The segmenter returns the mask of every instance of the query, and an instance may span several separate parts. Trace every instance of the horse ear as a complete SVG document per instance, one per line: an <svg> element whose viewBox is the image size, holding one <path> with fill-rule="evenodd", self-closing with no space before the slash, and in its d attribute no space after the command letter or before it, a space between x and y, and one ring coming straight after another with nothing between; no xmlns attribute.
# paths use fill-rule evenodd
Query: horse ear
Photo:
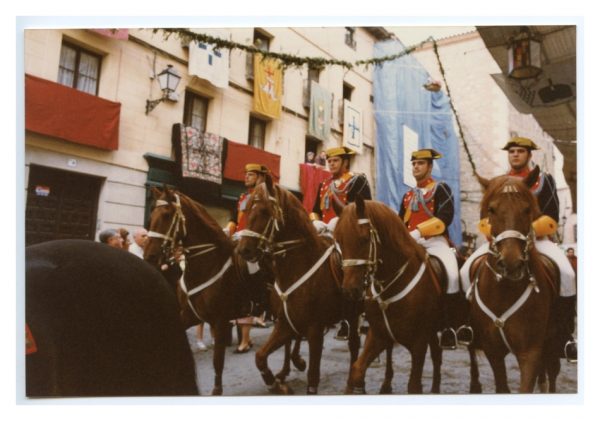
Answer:
<svg viewBox="0 0 600 421"><path fill-rule="evenodd" d="M355 201L356 206L357 218L361 219L365 218L365 202L362 196L358 195Z"/></svg>
<svg viewBox="0 0 600 421"><path fill-rule="evenodd" d="M267 189L270 195L273 196L275 195L274 186L273 180L270 174L266 174L265 177L265 183L267 187Z"/></svg>
<svg viewBox="0 0 600 421"><path fill-rule="evenodd" d="M534 169L528 174L526 178L523 179L523 183L529 188L531 188L535 183L538 180L540 172L540 168L537 164Z"/></svg>
<svg viewBox="0 0 600 421"><path fill-rule="evenodd" d="M490 179L485 178L481 176L475 171L474 173L478 181L482 187L484 191L487 189L490 183Z"/></svg>
<svg viewBox="0 0 600 421"><path fill-rule="evenodd" d="M158 200L162 194L163 193L161 190L156 187L152 187L151 190L152 195L155 200Z"/></svg>

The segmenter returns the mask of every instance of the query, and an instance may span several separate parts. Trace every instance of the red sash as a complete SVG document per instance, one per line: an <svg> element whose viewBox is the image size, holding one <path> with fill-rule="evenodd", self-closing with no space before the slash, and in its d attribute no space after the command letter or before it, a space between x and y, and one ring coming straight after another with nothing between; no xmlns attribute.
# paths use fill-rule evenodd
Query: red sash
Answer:
<svg viewBox="0 0 600 421"><path fill-rule="evenodd" d="M240 231L246 228L247 224L247 215L246 210L248 206L248 201L254 189L249 189L248 192L241 193L237 206L237 223L236 232Z"/></svg>
<svg viewBox="0 0 600 421"><path fill-rule="evenodd" d="M424 187L426 191L423 194L423 201L419 200L417 192L415 189L410 190L404 197L403 206L405 210L404 219L409 231L416 229L419 224L432 218L434 213L434 203L433 196L435 191L436 183L433 179L429 178L425 182L421 183Z"/></svg>
<svg viewBox="0 0 600 421"><path fill-rule="evenodd" d="M335 200L333 196L334 194L343 204L347 204L347 190L349 185L349 181L353 179L354 175L350 172L347 172L340 177L335 179L334 178L330 178L322 183L319 193L320 203L320 207L322 214L322 218L323 222L327 223L332 219L337 216L333 207L332 201Z"/></svg>

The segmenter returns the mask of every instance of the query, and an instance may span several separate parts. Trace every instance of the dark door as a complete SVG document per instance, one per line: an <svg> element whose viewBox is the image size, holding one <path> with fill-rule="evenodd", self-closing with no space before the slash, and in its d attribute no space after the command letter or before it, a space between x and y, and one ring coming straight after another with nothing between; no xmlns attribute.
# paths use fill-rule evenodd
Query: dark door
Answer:
<svg viewBox="0 0 600 421"><path fill-rule="evenodd" d="M25 232L27 245L58 239L94 239L95 233L98 199L103 179L99 177L35 165L31 165L27 193L26 216Z"/></svg>

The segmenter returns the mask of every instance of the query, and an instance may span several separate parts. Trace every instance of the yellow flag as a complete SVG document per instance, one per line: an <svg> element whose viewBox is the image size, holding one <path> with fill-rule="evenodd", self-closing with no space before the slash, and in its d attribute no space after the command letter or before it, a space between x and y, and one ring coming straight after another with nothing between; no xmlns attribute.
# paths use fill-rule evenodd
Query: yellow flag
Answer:
<svg viewBox="0 0 600 421"><path fill-rule="evenodd" d="M261 54L254 53L254 98L253 107L254 111L263 115L276 119L280 118L281 110L281 104L283 73L278 60L270 58L263 59Z"/></svg>

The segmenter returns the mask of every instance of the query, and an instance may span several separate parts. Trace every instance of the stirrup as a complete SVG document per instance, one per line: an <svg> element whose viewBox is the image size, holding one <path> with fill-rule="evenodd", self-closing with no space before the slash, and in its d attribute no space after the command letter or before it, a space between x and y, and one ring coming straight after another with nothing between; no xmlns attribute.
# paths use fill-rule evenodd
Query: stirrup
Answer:
<svg viewBox="0 0 600 421"><path fill-rule="evenodd" d="M462 325L457 329L456 333L457 339L458 344L466 346L470 346L472 344L474 337L474 332L471 326L467 325Z"/></svg>
<svg viewBox="0 0 600 421"><path fill-rule="evenodd" d="M577 358L577 339L572 339L574 340L570 340L565 344L564 349L564 354L567 361L567 362L572 363L576 363L578 359Z"/></svg>
<svg viewBox="0 0 600 421"><path fill-rule="evenodd" d="M439 345L441 349L446 350L455 350L457 347L457 338L455 330L450 327L449 328L445 328L440 332L439 341Z"/></svg>

